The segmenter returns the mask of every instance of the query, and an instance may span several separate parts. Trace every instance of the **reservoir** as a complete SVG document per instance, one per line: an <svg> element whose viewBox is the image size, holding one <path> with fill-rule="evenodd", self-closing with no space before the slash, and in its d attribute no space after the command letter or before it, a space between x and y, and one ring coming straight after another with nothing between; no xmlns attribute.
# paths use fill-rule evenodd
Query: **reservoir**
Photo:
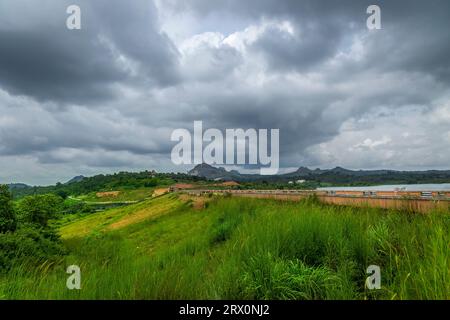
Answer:
<svg viewBox="0 0 450 320"><path fill-rule="evenodd" d="M362 186L340 187L335 187L317 188L317 190L328 191L389 191L450 191L450 183L445 183L443 184L408 184L390 185L368 186Z"/></svg>

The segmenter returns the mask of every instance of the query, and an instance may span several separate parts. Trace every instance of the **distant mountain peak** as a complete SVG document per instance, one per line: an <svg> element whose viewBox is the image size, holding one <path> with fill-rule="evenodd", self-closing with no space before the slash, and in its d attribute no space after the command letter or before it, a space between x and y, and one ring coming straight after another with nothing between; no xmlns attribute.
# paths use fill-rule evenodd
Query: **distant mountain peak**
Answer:
<svg viewBox="0 0 450 320"><path fill-rule="evenodd" d="M295 173L300 174L310 174L311 172L312 171L308 168L303 166L299 168L295 171Z"/></svg>
<svg viewBox="0 0 450 320"><path fill-rule="evenodd" d="M202 163L197 165L193 168L195 169L204 168L212 168L217 169L211 165L210 165L206 163Z"/></svg>
<svg viewBox="0 0 450 320"><path fill-rule="evenodd" d="M194 166L187 174L213 180L245 182L256 181L292 181L298 179L313 180L334 183L347 184L352 182L365 183L374 183L372 182L383 183L385 180L388 184L394 179L397 181L407 181L413 179L420 181L425 173L440 179L444 182L450 181L450 170L446 171L439 171L431 172L419 171L403 172L392 170L351 170L338 166L332 169L323 169L317 168L313 170L303 166L292 172L270 176L264 176L257 174L248 174L240 173L235 170L228 171L221 167L220 168L204 163Z"/></svg>
<svg viewBox="0 0 450 320"><path fill-rule="evenodd" d="M68 184L82 181L82 180L86 178L82 175L78 175L80 176L76 176L71 179L64 184Z"/></svg>
<svg viewBox="0 0 450 320"><path fill-rule="evenodd" d="M204 163L196 165L196 166L188 172L189 175L201 177L212 180L219 179L226 181L228 180L232 180L234 176L240 176L239 172L235 171L228 172L225 168L221 167L217 168L208 164Z"/></svg>
<svg viewBox="0 0 450 320"><path fill-rule="evenodd" d="M329 172L342 173L348 173L352 172L352 171L339 166L336 167L332 169L328 171L331 171Z"/></svg>
<svg viewBox="0 0 450 320"><path fill-rule="evenodd" d="M21 189L30 188L30 186L26 184L22 183L10 183L12 184L8 184L8 186L10 190L15 189Z"/></svg>

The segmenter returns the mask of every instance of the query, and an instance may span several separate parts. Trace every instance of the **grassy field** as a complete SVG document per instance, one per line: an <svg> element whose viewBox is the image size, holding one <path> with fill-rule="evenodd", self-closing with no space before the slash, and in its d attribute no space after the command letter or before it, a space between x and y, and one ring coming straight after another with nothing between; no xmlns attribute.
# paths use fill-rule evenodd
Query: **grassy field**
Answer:
<svg viewBox="0 0 450 320"><path fill-rule="evenodd" d="M61 226L60 233L69 253L56 264L43 263L40 267L19 266L0 278L0 298L5 299L450 299L450 214L415 215L369 208L353 208L322 205L313 199L297 202L240 198L219 198L197 199L196 202L170 194L125 207L109 210L84 217ZM82 290L67 290L65 268L73 263L81 267ZM366 268L373 264L381 266L381 290L369 290L365 288Z"/></svg>

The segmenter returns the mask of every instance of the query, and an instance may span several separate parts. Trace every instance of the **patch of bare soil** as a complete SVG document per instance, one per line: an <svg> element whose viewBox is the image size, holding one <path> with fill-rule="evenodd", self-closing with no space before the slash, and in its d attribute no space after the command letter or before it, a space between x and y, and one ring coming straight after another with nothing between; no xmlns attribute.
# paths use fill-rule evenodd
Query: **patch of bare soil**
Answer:
<svg viewBox="0 0 450 320"><path fill-rule="evenodd" d="M98 192L96 193L96 197L100 198L107 197L117 197L120 193L120 191L110 191L108 192Z"/></svg>
<svg viewBox="0 0 450 320"><path fill-rule="evenodd" d="M153 191L152 197L160 196L168 192L169 192L169 188L158 188Z"/></svg>

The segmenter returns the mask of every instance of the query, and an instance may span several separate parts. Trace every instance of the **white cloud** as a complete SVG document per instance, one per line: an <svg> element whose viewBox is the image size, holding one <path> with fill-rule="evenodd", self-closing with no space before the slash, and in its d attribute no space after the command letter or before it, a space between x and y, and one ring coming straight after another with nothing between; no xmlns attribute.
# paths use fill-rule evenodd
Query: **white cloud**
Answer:
<svg viewBox="0 0 450 320"><path fill-rule="evenodd" d="M362 143L355 144L353 147L354 148L366 148L373 149L379 146L382 146L387 144L391 142L393 140L389 137L385 136L379 140L373 140L370 138L365 139Z"/></svg>

